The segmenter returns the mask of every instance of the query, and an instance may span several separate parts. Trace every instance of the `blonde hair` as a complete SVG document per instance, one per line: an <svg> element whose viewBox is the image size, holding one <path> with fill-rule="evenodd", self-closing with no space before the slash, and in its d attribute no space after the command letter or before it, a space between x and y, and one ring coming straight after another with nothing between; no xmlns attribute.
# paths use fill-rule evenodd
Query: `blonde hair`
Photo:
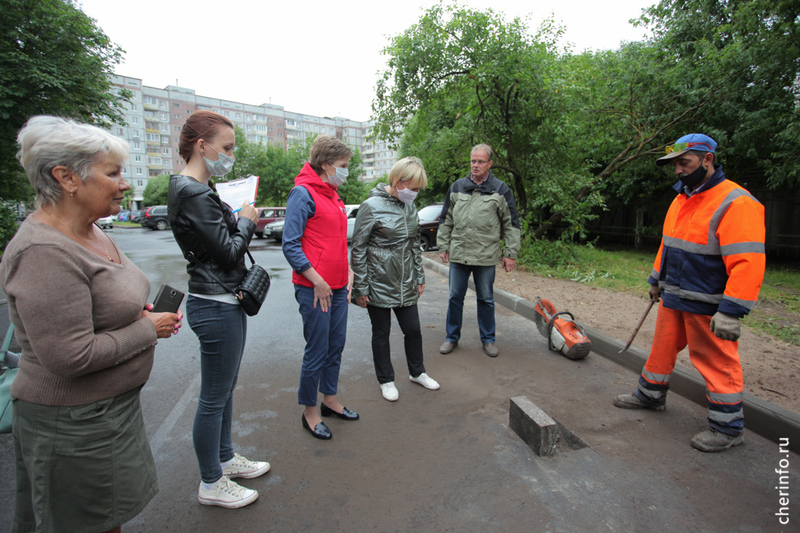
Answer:
<svg viewBox="0 0 800 533"><path fill-rule="evenodd" d="M75 173L84 181L90 176L92 166L107 159L122 163L129 158L129 147L126 141L98 127L55 116L40 115L30 118L20 131L17 137L19 148L17 156L26 173L35 193L35 206L39 208L44 205L54 205L62 199L63 193L61 186L52 173L54 167L63 166Z"/></svg>
<svg viewBox="0 0 800 533"><path fill-rule="evenodd" d="M389 174L388 180L389 186L395 189L398 181L403 182L404 186L409 189L420 188L424 188L428 182L426 173L421 160L417 157L409 156L397 161L392 168Z"/></svg>

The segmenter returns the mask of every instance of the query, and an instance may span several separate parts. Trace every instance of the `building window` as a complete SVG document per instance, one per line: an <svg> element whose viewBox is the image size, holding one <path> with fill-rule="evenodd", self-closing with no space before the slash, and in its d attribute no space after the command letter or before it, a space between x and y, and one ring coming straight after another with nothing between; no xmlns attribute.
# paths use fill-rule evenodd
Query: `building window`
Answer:
<svg viewBox="0 0 800 533"><path fill-rule="evenodd" d="M138 141L134 141L133 143L133 147L135 150L139 150L140 148L140 142Z"/></svg>
<svg viewBox="0 0 800 533"><path fill-rule="evenodd" d="M134 155L134 162L139 163L141 162L141 155Z"/></svg>
<svg viewBox="0 0 800 533"><path fill-rule="evenodd" d="M160 101L158 102L159 108L166 109L167 107L167 102L163 101Z"/></svg>
<svg viewBox="0 0 800 533"><path fill-rule="evenodd" d="M118 127L120 128L117 128L117 134L119 135L123 135L124 133L124 129L122 127Z"/></svg>
<svg viewBox="0 0 800 533"><path fill-rule="evenodd" d="M163 120L168 120L169 116L168 113L163 113L163 112L159 114L160 119Z"/></svg>
<svg viewBox="0 0 800 533"><path fill-rule="evenodd" d="M173 103L172 106L175 107L180 107L180 104L178 103Z"/></svg>
<svg viewBox="0 0 800 533"><path fill-rule="evenodd" d="M137 186L141 187L144 186L144 180L137 180ZM140 171L139 173L141 173Z"/></svg>
<svg viewBox="0 0 800 533"><path fill-rule="evenodd" d="M142 169L141 167L137 167L136 170L136 174L138 175L142 175Z"/></svg>
<svg viewBox="0 0 800 533"><path fill-rule="evenodd" d="M162 148L162 155L170 156L170 148Z"/></svg>
<svg viewBox="0 0 800 533"><path fill-rule="evenodd" d="M179 114L173 114L173 119L178 119L178 121L181 117L181 115Z"/></svg>
<svg viewBox="0 0 800 533"><path fill-rule="evenodd" d="M149 96L145 96L144 99L143 98L145 104L153 104L155 103L155 99L154 98Z"/></svg>

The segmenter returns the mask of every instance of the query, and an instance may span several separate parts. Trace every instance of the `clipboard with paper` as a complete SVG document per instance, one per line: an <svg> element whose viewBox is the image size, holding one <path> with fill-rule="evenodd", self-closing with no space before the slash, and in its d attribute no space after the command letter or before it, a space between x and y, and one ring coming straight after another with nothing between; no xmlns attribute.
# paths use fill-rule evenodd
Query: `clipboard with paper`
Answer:
<svg viewBox="0 0 800 533"><path fill-rule="evenodd" d="M216 190L220 198L233 209L234 213L238 212L244 203L255 204L258 188L259 176L250 176L246 178L227 182L215 183Z"/></svg>

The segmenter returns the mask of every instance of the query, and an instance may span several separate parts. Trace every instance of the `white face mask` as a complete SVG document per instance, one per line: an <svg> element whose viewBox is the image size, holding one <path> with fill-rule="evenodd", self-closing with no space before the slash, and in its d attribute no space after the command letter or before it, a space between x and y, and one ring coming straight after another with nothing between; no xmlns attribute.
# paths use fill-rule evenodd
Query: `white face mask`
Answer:
<svg viewBox="0 0 800 533"><path fill-rule="evenodd" d="M328 176L328 180L330 184L337 188L343 184L346 180L348 176L349 172L347 168L333 167L335 168L335 172L334 176ZM327 170L326 173L327 176Z"/></svg>
<svg viewBox="0 0 800 533"><path fill-rule="evenodd" d="M208 147L212 148L219 156L217 161L211 161L203 156L205 165L208 171L212 176L223 177L230 172L234 164L235 159L225 154L221 153L208 143L206 143Z"/></svg>
<svg viewBox="0 0 800 533"><path fill-rule="evenodd" d="M397 196L400 201L406 204L410 204L413 203L418 194L418 191L414 191L408 188L402 189L396 188Z"/></svg>

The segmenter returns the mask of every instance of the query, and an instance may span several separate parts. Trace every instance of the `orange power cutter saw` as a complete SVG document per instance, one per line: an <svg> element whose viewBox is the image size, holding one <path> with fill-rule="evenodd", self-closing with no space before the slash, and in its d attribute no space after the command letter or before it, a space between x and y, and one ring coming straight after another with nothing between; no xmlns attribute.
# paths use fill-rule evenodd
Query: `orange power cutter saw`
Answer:
<svg viewBox="0 0 800 533"><path fill-rule="evenodd" d="M574 360L584 359L591 351L591 341L578 323L574 321L574 316L569 312L556 312L555 306L548 300L537 297L535 308L535 322L539 331L548 341L549 349L553 351L560 352L568 358Z"/></svg>

